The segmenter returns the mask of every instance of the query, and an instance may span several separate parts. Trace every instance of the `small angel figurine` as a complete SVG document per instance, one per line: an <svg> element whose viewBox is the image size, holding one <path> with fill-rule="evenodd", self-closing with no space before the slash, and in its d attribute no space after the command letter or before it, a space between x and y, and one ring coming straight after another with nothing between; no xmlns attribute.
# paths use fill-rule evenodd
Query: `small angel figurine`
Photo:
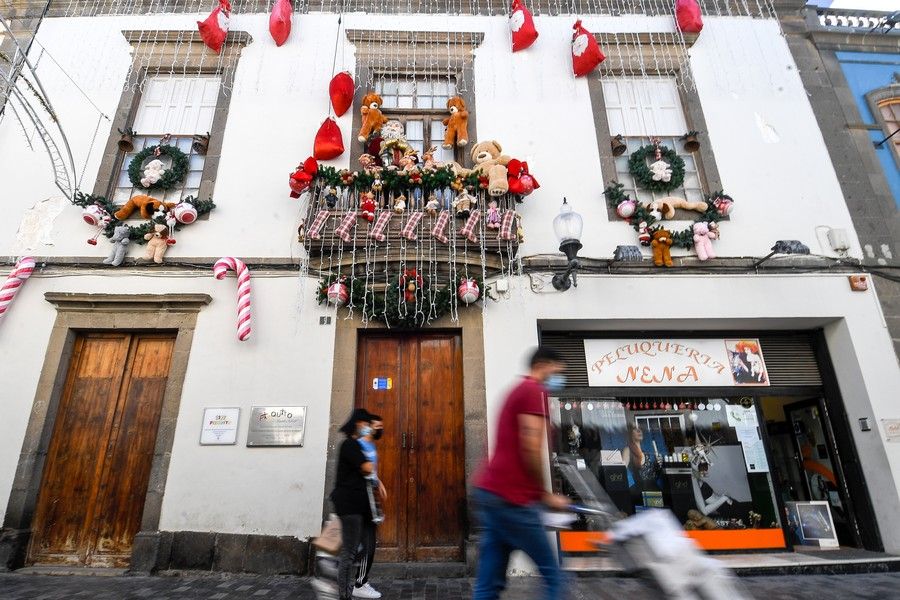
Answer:
<svg viewBox="0 0 900 600"><path fill-rule="evenodd" d="M501 217L497 202L495 200L491 200L488 205L486 221L486 228L496 230L501 228Z"/></svg>

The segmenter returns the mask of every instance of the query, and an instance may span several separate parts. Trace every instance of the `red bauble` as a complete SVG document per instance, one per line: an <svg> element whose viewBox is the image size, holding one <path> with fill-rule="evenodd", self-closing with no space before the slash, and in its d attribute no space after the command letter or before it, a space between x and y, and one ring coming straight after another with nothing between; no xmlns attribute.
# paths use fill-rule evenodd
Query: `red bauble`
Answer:
<svg viewBox="0 0 900 600"><path fill-rule="evenodd" d="M696 0L676 0L675 5L675 10L676 24L679 30L685 33L700 33L703 27L701 12L700 7Z"/></svg>
<svg viewBox="0 0 900 600"><path fill-rule="evenodd" d="M605 58L593 34L592 34L582 26L581 20L578 20L573 26L574 31L572 41L572 50L573 68L574 74L578 77L585 76L594 70Z"/></svg>
<svg viewBox="0 0 900 600"><path fill-rule="evenodd" d="M515 52L526 49L532 45L539 35L535 27L532 15L524 4L523 0L513 0L510 15L509 22L512 38L512 51Z"/></svg>
<svg viewBox="0 0 900 600"><path fill-rule="evenodd" d="M343 138L339 127L334 119L330 117L324 121L315 137L314 148L314 157L318 160L331 160L341 155L344 151Z"/></svg>
<svg viewBox="0 0 900 600"><path fill-rule="evenodd" d="M342 307L346 305L349 299L349 293L348 286L342 281L337 281L328 286L326 294L328 302L338 307Z"/></svg>
<svg viewBox="0 0 900 600"><path fill-rule="evenodd" d="M463 278L457 292L458 297L464 304L468 305L477 301L481 295L479 287L474 279L467 279Z"/></svg>
<svg viewBox="0 0 900 600"><path fill-rule="evenodd" d="M341 72L334 76L329 85L329 93L335 114L339 117L345 114L352 105L354 94L354 82L349 72Z"/></svg>
<svg viewBox="0 0 900 600"><path fill-rule="evenodd" d="M219 0L219 5L214 9L206 20L197 22L200 35L205 44L216 53L220 52L226 38L229 26L231 6L228 0Z"/></svg>
<svg viewBox="0 0 900 600"><path fill-rule="evenodd" d="M269 30L271 35L277 46L283 45L289 36L291 31L291 22L293 9L290 0L275 0L270 16L269 25Z"/></svg>

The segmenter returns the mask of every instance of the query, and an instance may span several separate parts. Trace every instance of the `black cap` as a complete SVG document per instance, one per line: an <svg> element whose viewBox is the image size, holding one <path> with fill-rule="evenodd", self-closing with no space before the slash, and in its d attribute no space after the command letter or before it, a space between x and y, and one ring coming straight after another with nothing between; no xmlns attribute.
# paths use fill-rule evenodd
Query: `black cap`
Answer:
<svg viewBox="0 0 900 600"><path fill-rule="evenodd" d="M356 423L360 421L371 422L373 419L373 415L364 408L356 408L351 414L347 421L339 430L348 436L353 435L356 431Z"/></svg>

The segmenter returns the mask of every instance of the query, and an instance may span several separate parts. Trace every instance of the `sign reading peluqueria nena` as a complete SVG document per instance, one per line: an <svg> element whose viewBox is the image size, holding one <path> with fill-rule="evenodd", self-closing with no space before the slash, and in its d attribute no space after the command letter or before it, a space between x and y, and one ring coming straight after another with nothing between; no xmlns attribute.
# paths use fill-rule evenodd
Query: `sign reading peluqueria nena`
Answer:
<svg viewBox="0 0 900 600"><path fill-rule="evenodd" d="M769 386L769 380L760 344L758 339L698 339L642 338L638 339L586 339L584 343L589 385L593 387L612 387L695 386L704 387Z"/></svg>

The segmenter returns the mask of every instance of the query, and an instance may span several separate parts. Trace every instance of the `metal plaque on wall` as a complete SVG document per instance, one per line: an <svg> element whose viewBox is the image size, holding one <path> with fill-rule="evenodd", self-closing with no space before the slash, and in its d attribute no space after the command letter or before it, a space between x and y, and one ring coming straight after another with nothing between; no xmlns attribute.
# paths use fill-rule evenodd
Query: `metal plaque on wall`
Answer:
<svg viewBox="0 0 900 600"><path fill-rule="evenodd" d="M289 406L265 407L253 406L251 412L247 441L247 446L303 446L305 431L306 406Z"/></svg>

